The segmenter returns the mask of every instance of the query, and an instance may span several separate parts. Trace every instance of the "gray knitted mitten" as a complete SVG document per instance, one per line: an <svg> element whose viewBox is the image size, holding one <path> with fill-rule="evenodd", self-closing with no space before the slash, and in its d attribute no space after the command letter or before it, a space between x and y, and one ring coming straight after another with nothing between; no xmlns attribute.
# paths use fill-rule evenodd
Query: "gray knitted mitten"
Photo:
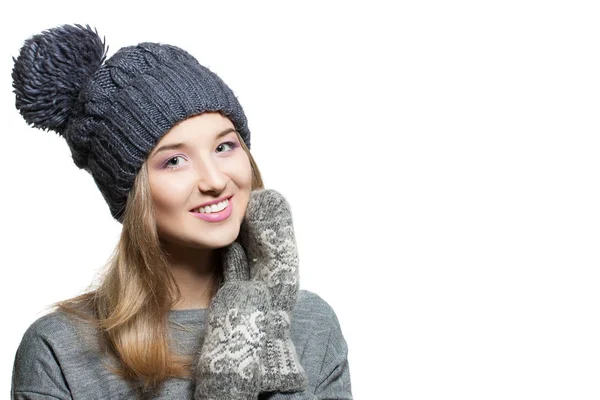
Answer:
<svg viewBox="0 0 600 400"><path fill-rule="evenodd" d="M291 312L296 302L299 289L299 261L292 220L291 208L285 198L275 190L269 189L251 191L251 196L240 232L239 239L246 252L250 266L251 282L263 282L268 286L270 297L270 307L267 312L267 332L265 340L266 350L261 355L262 359L260 365L262 374L261 385L262 391L278 391L283 392L303 390L307 384L307 379L290 335Z"/></svg>
<svg viewBox="0 0 600 400"><path fill-rule="evenodd" d="M289 205L280 194L272 190L261 189L252 191L238 240L222 251L225 282L211 302L207 326L197 363L195 399L255 400L261 391L277 391L284 392L302 390L307 386L307 380L290 336L290 313L296 302L299 288L298 258Z"/></svg>
<svg viewBox="0 0 600 400"><path fill-rule="evenodd" d="M266 333L267 314L269 305L269 290L263 282L248 281L249 271L245 253L238 241L223 250L222 255L225 281L211 302L206 330L197 363L194 399L199 400L220 399L243 400L256 400L261 389L261 369L260 364L264 348Z"/></svg>

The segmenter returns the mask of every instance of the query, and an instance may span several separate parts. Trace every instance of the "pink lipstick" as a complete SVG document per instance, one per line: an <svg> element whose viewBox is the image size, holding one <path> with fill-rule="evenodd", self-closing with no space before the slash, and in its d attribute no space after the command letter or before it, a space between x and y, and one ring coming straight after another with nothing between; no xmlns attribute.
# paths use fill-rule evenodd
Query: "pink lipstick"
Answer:
<svg viewBox="0 0 600 400"><path fill-rule="evenodd" d="M222 221L226 219L231 215L233 203L232 202L232 196L228 200L228 204L226 208L221 211L217 212L211 212L210 214L206 213L201 213L194 211L189 211L196 217L202 219L209 222L218 222Z"/></svg>

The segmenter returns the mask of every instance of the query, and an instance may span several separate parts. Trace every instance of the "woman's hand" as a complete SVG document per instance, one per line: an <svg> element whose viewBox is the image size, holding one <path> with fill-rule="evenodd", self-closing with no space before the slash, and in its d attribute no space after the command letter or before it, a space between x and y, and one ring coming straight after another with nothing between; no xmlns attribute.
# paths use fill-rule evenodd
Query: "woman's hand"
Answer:
<svg viewBox="0 0 600 400"><path fill-rule="evenodd" d="M223 249L222 257L225 281L212 300L208 317L206 331L198 358L196 374L195 400L223 399L232 400L256 400L261 390L262 382L261 361L265 352L265 343L267 332L267 320L270 309L270 292L263 282L249 280L249 271L245 253L238 241Z"/></svg>
<svg viewBox="0 0 600 400"><path fill-rule="evenodd" d="M246 214L240 229L239 240L247 254L250 272L250 280L256 282L264 282L269 289L271 306L267 319L266 352L262 354L264 359L261 364L263 375L261 388L265 391L294 391L304 389L307 383L305 373L300 363L290 335L291 312L296 303L299 289L299 261L290 206L284 197L273 189L259 189L251 192ZM286 366L283 370L280 366Z"/></svg>

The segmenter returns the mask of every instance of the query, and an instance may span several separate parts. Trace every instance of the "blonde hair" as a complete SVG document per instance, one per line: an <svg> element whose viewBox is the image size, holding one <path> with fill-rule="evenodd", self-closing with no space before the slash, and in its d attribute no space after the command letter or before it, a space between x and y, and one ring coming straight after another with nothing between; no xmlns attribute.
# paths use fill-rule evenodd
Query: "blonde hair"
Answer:
<svg viewBox="0 0 600 400"><path fill-rule="evenodd" d="M140 382L144 389L154 388L170 377L190 377L192 372L191 357L173 353L169 350L168 325L168 313L181 296L159 241L149 183L147 164L143 164L128 197L120 239L104 268L105 272L95 290L86 289L86 293L53 304L49 307L54 310L61 310L72 316L78 317L94 328L100 336L103 350L117 362L116 367L106 366L114 373L127 380ZM238 133L238 138L250 161L252 172L252 190L264 188L260 172L248 148ZM219 268L219 273L211 292L212 299L222 282L222 272Z"/></svg>

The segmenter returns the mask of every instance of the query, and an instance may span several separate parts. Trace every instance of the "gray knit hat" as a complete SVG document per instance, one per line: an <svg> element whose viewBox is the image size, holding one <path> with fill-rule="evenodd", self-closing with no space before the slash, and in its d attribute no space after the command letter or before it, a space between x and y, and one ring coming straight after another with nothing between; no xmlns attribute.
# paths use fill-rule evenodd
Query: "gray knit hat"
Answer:
<svg viewBox="0 0 600 400"><path fill-rule="evenodd" d="M189 117L206 112L218 111L230 119L249 149L250 134L244 112L235 95L221 79L184 50L174 46L156 43L142 43L122 48L106 60L107 45L90 26L64 25L43 32L27 39L14 63L12 74L16 106L28 124L38 128L54 131L66 139L76 165L90 173L109 206L112 216L122 224L126 200L138 172L157 142L177 123Z"/></svg>

